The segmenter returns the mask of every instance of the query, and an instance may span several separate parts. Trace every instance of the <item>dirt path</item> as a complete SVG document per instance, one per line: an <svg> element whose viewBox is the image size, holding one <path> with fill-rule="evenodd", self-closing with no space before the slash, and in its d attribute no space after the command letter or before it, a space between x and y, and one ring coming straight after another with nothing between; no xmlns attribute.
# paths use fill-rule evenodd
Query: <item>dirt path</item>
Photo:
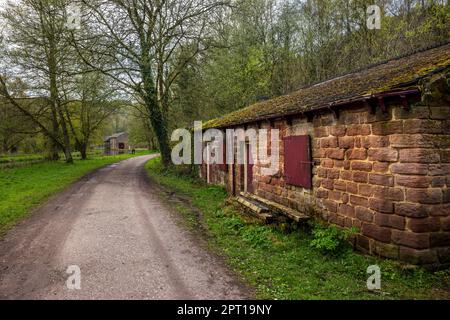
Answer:
<svg viewBox="0 0 450 320"><path fill-rule="evenodd" d="M217 257L203 248L193 236L178 223L176 217L160 200L145 178L144 164L151 156L130 159L94 172L51 200L10 232L0 243L0 299L239 299L248 297L248 290L238 282ZM81 274L81 290L68 290L66 283L70 275L65 272L70 265L80 266Z"/></svg>

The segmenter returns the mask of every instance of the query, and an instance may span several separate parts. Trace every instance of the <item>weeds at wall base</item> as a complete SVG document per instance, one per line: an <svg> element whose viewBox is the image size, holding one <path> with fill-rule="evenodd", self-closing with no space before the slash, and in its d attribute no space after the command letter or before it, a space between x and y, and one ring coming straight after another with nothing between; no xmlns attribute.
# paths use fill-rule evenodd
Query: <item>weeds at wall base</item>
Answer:
<svg viewBox="0 0 450 320"><path fill-rule="evenodd" d="M296 230L282 230L278 227L262 224L252 217L245 215L235 206L230 204L225 190L221 187L207 185L194 176L185 177L174 169L163 169L158 160L154 159L147 164L147 172L153 181L164 186L178 195L188 198L193 206L202 213L200 225L206 229L208 245L216 252L225 257L226 262L238 275L256 289L256 298L269 299L355 299L359 300L378 299L450 299L449 287L442 273L432 273L419 268L412 270L404 270L399 263L357 253L350 250L344 250L339 254L326 254L310 246L315 237L303 231L310 226L300 227ZM366 285L368 276L367 269L371 265L378 265L382 272L382 294L368 290ZM182 214L189 217L197 214L183 207ZM192 229L200 228L196 217L191 217L194 222Z"/></svg>

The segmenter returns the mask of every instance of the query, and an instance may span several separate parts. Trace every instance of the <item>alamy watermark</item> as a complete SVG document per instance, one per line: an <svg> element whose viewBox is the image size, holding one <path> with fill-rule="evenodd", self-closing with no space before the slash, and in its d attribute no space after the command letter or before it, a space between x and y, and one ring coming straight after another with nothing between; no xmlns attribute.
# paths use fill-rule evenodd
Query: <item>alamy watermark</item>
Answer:
<svg viewBox="0 0 450 320"><path fill-rule="evenodd" d="M377 265L372 265L368 267L367 272L370 276L367 280L367 289L371 291L380 290L381 290L381 270L379 266Z"/></svg>
<svg viewBox="0 0 450 320"><path fill-rule="evenodd" d="M81 290L81 270L79 266L75 265L72 265L67 268L66 273L70 275L66 281L66 285L67 289L72 290Z"/></svg>
<svg viewBox="0 0 450 320"><path fill-rule="evenodd" d="M175 165L190 164L204 164L211 165L215 164L224 165L222 164L230 165L237 164L241 165L250 164L258 164L261 168L261 175L266 176L276 175L280 169L279 154L280 134L278 129L228 129L223 131L216 129L208 129L204 131L201 120L194 122L194 130L193 139L190 131L186 129L178 129L173 132L170 141L179 143L172 150L172 161Z"/></svg>
<svg viewBox="0 0 450 320"><path fill-rule="evenodd" d="M381 8L377 5L369 5L366 11L367 18L366 23L368 29L371 30L380 30L381 28Z"/></svg>
<svg viewBox="0 0 450 320"><path fill-rule="evenodd" d="M70 30L77 30L81 29L81 18L82 14L81 13L81 6L75 3L72 3L67 6L66 11L66 20L65 27Z"/></svg>

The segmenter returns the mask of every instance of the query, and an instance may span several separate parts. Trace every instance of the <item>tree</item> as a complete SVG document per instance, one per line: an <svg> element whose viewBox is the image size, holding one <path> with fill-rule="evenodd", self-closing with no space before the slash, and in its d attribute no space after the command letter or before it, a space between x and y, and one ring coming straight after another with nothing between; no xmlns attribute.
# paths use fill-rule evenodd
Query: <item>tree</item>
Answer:
<svg viewBox="0 0 450 320"><path fill-rule="evenodd" d="M38 133L33 123L17 111L8 101L2 100L0 103L0 154L15 153L18 149L20 144L30 136Z"/></svg>
<svg viewBox="0 0 450 320"><path fill-rule="evenodd" d="M67 94L66 101L71 101L64 104L65 115L74 141L76 150L80 152L82 160L86 160L88 148L95 132L99 130L106 119L119 110L122 106L121 101L114 101L114 96L115 88L110 85L102 74L97 72L89 72L81 74L75 81L74 86ZM69 100L71 96L75 100Z"/></svg>
<svg viewBox="0 0 450 320"><path fill-rule="evenodd" d="M288 0L245 0L235 1L231 11L226 11L217 27L221 31L214 34L215 47L192 62L177 80L174 90L174 98L177 118L189 119L198 112L202 114L204 119L214 118L269 97L287 94L299 88L356 70L447 40L450 33L449 19L450 13L448 1L436 0L381 0L376 2L381 8L381 30L372 30L367 27L367 7L374 4L372 0L308 0L304 1ZM197 101L201 106L195 107Z"/></svg>
<svg viewBox="0 0 450 320"><path fill-rule="evenodd" d="M67 123L64 113L64 103L61 96L61 87L67 75L64 73L68 57L70 56L67 34L65 10L68 1L60 0L22 0L16 3L9 2L6 9L1 13L7 27L4 43L4 55L7 59L7 63L10 68L9 73L21 75L21 80L25 82L30 92L35 96L44 97L49 111L50 126L37 116L16 102L16 96L10 92L8 80L4 76L0 76L0 94L11 102L14 107L35 123L52 142L52 159L58 159L58 149L63 149L67 163L72 163L71 144Z"/></svg>
<svg viewBox="0 0 450 320"><path fill-rule="evenodd" d="M157 149L157 142L155 138L151 124L149 122L149 116L143 116L140 112L136 110L136 106L132 106L129 115L129 136L130 144L135 147L146 148L153 150Z"/></svg>
<svg viewBox="0 0 450 320"><path fill-rule="evenodd" d="M4 154L16 151L20 143L26 139L28 135L37 132L34 123L20 113L5 99L0 99L0 154ZM11 82L11 89L15 95L24 99L26 87L25 88L24 83L17 79Z"/></svg>
<svg viewBox="0 0 450 320"><path fill-rule="evenodd" d="M205 41L208 30L207 26L212 23L214 11L225 4L221 2L212 0L158 0L154 1L130 0L98 1L82 1L87 10L90 21L89 31L82 33L74 33L74 42L85 63L94 69L102 72L117 81L129 95L145 105L148 111L149 120L157 138L164 165L168 165L170 161L170 148L168 140L168 113L172 86L181 71L197 54L207 48ZM196 50L185 61L175 64L171 60L177 49L186 45L195 46ZM90 52L94 55L101 57L102 61L92 61L84 56L82 52Z"/></svg>

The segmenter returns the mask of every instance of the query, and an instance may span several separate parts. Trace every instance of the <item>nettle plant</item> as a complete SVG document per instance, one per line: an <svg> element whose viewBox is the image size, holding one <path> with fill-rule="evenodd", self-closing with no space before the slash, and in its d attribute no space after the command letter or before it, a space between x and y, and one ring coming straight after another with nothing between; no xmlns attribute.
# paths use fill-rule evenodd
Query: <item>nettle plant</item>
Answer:
<svg viewBox="0 0 450 320"><path fill-rule="evenodd" d="M358 229L354 227L349 229L341 229L335 226L326 225L320 222L315 221L310 223L312 229L311 233L313 238L310 243L310 246L321 251L322 253L329 254L337 254L342 253L345 249L349 247L349 241L352 237L358 233Z"/></svg>

